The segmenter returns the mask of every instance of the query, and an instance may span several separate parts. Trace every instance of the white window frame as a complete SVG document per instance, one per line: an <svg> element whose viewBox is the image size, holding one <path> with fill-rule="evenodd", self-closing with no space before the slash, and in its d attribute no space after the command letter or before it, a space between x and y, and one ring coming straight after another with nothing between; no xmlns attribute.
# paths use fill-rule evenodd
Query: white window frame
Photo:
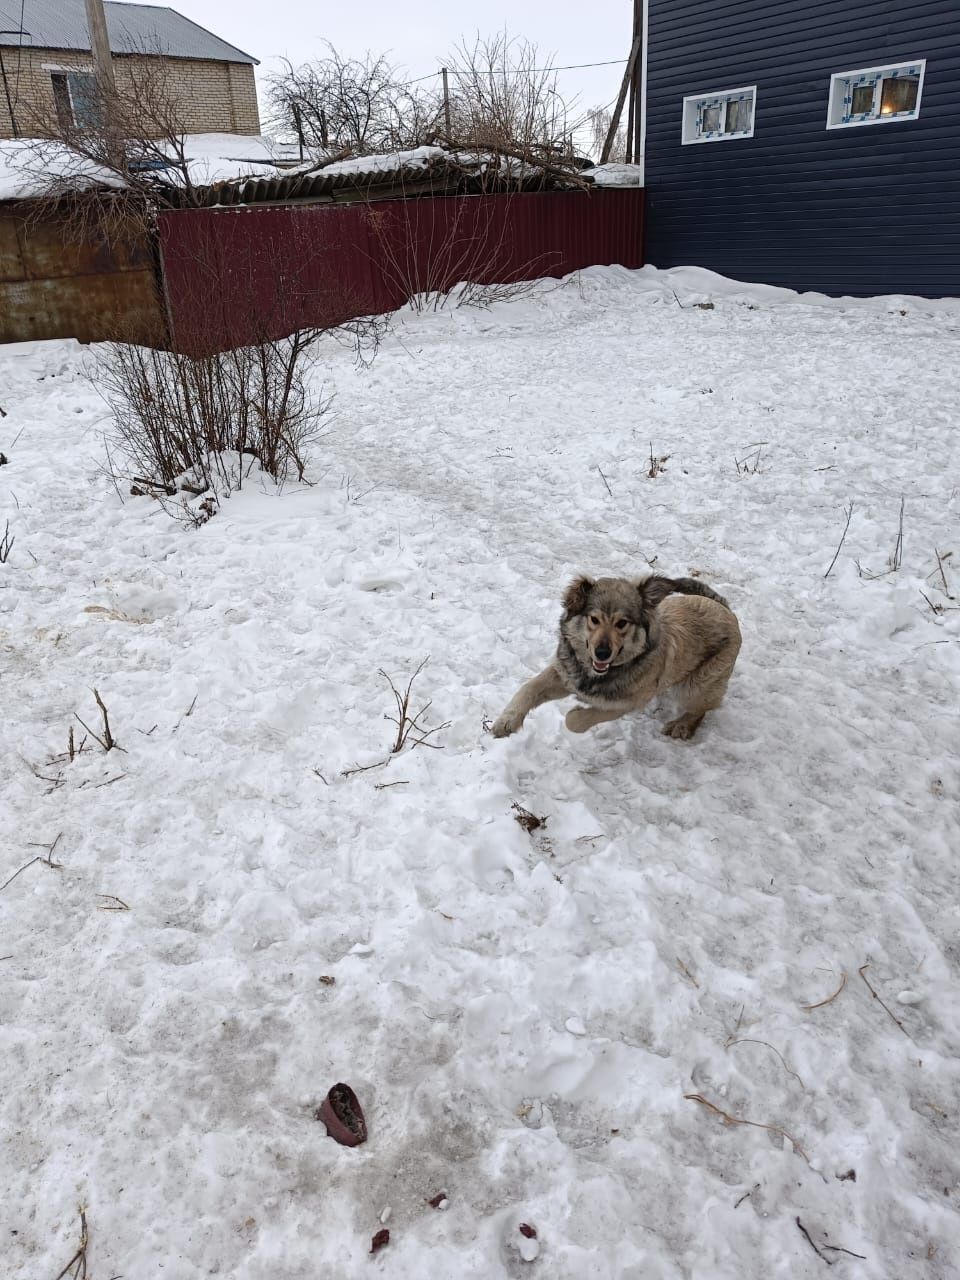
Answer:
<svg viewBox="0 0 960 1280"><path fill-rule="evenodd" d="M683 98L682 131L682 144L687 145L744 139L754 136L757 102L757 85L689 95ZM729 101L747 97L751 99L750 129L725 132L726 107ZM720 105L721 109L721 129L704 133L700 130L704 109Z"/></svg>
<svg viewBox="0 0 960 1280"><path fill-rule="evenodd" d="M66 78L66 89L69 102L73 128L82 128L77 118L78 107L70 81L71 76L86 76L96 84L96 70L92 64L79 65L75 64L71 65L45 62L41 64L41 69L49 74L52 82L54 76L62 76Z"/></svg>
<svg viewBox="0 0 960 1280"><path fill-rule="evenodd" d="M877 67L834 73L831 77L826 129L852 128L918 119L920 112L926 59L914 59ZM901 75L910 75L918 78L917 100L914 109L884 115L880 114L883 82ZM852 104L852 92L854 88L873 84L873 99L870 111L853 115L849 109Z"/></svg>

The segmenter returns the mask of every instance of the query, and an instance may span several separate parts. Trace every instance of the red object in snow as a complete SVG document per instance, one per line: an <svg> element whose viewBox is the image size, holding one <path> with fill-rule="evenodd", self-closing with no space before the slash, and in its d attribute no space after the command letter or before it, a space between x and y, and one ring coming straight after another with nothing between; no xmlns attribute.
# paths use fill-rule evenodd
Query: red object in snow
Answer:
<svg viewBox="0 0 960 1280"><path fill-rule="evenodd" d="M325 1124L328 1135L344 1146L353 1147L360 1145L367 1140L367 1129L365 1119L357 1097L349 1085L341 1082L333 1086L316 1113L316 1118Z"/></svg>

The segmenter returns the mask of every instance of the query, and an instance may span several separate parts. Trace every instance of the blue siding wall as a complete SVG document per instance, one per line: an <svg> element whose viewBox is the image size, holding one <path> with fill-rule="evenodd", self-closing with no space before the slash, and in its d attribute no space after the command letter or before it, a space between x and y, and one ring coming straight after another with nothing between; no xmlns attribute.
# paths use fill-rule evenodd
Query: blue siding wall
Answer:
<svg viewBox="0 0 960 1280"><path fill-rule="evenodd" d="M911 293L960 296L960 4L953 0L848 0L649 0L646 162L648 261L660 267L697 264L736 278L839 294ZM844 129L825 129L831 74L921 58L927 59L919 119ZM754 137L686 146L681 144L682 98L687 95L757 84Z"/></svg>

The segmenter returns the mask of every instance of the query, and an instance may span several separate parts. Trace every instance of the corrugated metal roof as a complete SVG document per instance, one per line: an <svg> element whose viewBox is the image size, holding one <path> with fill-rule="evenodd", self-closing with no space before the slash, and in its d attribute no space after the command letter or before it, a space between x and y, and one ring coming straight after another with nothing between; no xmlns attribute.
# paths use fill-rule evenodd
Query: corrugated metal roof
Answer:
<svg viewBox="0 0 960 1280"><path fill-rule="evenodd" d="M373 198L399 198L426 195L444 195L506 191L535 191L593 186L593 179L577 175L555 174L532 165L502 163L489 156L445 151L437 147L425 147L392 155L364 157L265 176L248 176L192 188L191 199L203 207L303 200L361 201ZM171 190L168 194L176 204L178 195Z"/></svg>
<svg viewBox="0 0 960 1280"><path fill-rule="evenodd" d="M115 53L160 52L168 57L199 59L255 64L257 60L213 34L169 7L108 1L104 5L111 48ZM25 0L23 14L23 46L48 49L88 51L90 47L84 0ZM0 45L18 45L21 21L19 0L0 0Z"/></svg>

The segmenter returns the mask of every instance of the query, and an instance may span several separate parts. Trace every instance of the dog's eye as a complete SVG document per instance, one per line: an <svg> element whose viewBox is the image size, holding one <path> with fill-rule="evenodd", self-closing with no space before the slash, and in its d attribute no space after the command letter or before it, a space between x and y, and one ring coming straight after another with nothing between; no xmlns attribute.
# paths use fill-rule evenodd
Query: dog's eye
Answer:
<svg viewBox="0 0 960 1280"><path fill-rule="evenodd" d="M628 620L624 619L621 619L616 622L615 626L618 631L622 632L626 630L629 624Z"/></svg>
<svg viewBox="0 0 960 1280"><path fill-rule="evenodd" d="M590 624L594 626L600 626L600 619L595 615L590 615L589 620Z"/></svg>

